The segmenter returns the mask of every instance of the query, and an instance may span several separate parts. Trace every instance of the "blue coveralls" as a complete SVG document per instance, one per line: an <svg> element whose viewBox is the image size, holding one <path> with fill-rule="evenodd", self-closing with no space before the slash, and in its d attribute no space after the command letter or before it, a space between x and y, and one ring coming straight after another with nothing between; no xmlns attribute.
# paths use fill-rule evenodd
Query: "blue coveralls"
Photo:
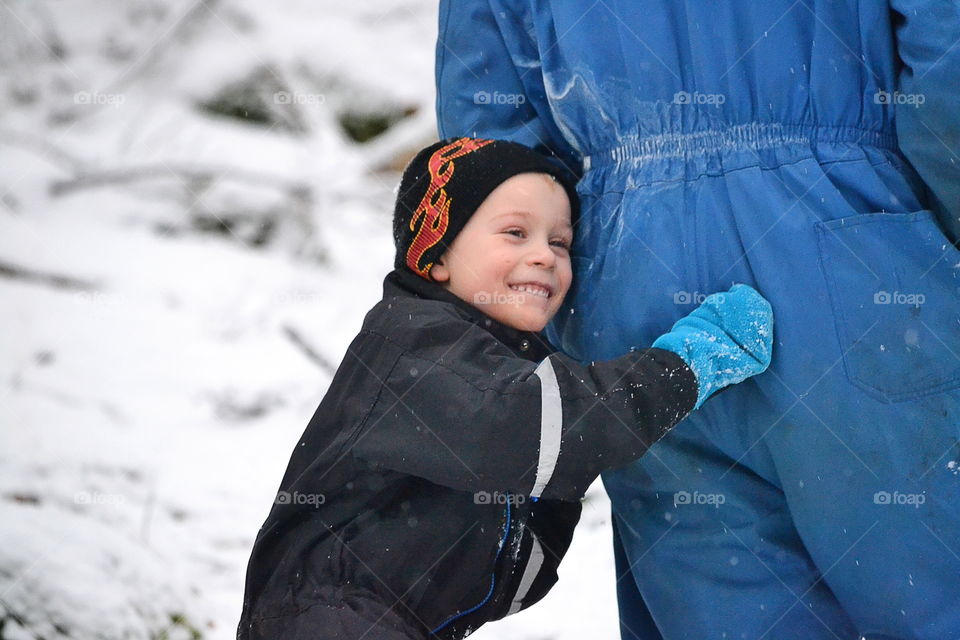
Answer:
<svg viewBox="0 0 960 640"><path fill-rule="evenodd" d="M960 228L960 148L960 10L957 2L925 0L684 0L515 2L441 2L437 56L438 110L441 134L507 138L554 152L584 173L579 188L584 207L574 246L575 285L549 333L565 351L583 360L608 358L650 343L709 294L741 281L753 286L771 301L776 316L774 359L769 371L714 397L633 465L603 476L613 504L623 638L632 638L960 638L960 253L950 241Z"/></svg>

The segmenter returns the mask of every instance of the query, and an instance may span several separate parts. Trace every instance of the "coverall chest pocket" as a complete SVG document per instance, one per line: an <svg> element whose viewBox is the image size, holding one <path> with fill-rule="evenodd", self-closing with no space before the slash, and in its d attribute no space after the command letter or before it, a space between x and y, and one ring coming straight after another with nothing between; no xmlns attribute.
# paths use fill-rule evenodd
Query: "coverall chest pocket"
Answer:
<svg viewBox="0 0 960 640"><path fill-rule="evenodd" d="M903 214L863 214L817 223L821 270L826 278L846 374L850 381L884 403L899 402L960 386L960 253L943 234L930 210Z"/></svg>

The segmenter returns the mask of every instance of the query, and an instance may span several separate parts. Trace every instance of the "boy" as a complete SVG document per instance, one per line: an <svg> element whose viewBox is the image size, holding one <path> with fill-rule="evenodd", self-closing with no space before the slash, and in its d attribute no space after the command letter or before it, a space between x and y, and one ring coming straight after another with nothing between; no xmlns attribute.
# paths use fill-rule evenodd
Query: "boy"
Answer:
<svg viewBox="0 0 960 640"><path fill-rule="evenodd" d="M238 640L462 638L488 620L501 618L541 600L557 579L556 569L569 544L581 511L579 500L600 471L630 463L715 390L763 371L770 362L772 316L768 303L749 287L737 285L721 297L713 296L649 348L586 367L558 353L538 334L559 308L572 280L569 251L577 200L574 184L551 162L519 143L462 138L440 141L417 154L403 175L395 213L396 268L385 279L383 300L371 310L293 454L275 504L256 540L249 566Z"/></svg>

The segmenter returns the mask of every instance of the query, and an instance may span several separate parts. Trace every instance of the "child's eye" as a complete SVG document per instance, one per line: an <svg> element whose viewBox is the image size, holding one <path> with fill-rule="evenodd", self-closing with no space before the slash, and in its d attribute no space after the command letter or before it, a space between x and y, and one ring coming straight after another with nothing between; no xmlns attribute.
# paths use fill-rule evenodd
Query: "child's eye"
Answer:
<svg viewBox="0 0 960 640"><path fill-rule="evenodd" d="M519 228L512 228L504 231L505 233L513 235L517 237L524 237L524 231Z"/></svg>
<svg viewBox="0 0 960 640"><path fill-rule="evenodd" d="M551 244L562 248L568 251L570 250L570 242L562 239L551 241Z"/></svg>

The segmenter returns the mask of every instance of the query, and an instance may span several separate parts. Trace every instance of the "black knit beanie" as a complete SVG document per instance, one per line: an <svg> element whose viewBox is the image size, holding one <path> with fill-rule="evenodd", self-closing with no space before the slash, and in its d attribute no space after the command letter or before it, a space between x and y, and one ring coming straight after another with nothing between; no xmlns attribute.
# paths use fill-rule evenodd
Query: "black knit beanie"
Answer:
<svg viewBox="0 0 960 640"><path fill-rule="evenodd" d="M557 163L521 144L508 141L462 137L446 139L435 143L420 151L407 166L401 180L394 215L395 269L406 268L429 280L433 265L451 244L486 197L499 185L515 175L529 172L544 173L555 177L567 193L571 206L571 223L575 225L578 214L578 201L574 178Z"/></svg>

